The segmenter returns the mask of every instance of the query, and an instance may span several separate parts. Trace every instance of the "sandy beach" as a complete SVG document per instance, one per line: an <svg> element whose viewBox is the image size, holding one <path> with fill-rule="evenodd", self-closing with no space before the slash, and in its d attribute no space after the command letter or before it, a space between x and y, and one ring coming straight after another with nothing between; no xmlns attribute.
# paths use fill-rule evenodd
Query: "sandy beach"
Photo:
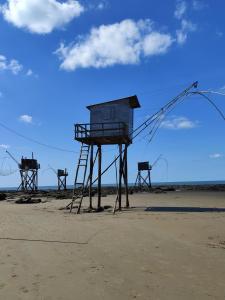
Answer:
<svg viewBox="0 0 225 300"><path fill-rule="evenodd" d="M225 212L218 209L225 208L225 192L205 191L180 191L160 194L134 194L130 196L131 206L136 207L114 215L109 211L99 213L75 215L59 209L69 203L67 199L59 200L42 197L43 203L22 205L16 204L12 201L0 201L0 299L11 300L17 299L26 300L35 299L39 300L106 299L161 299L188 299L225 299ZM103 204L112 206L116 196L103 197ZM152 207L151 211L145 211L145 207Z"/></svg>

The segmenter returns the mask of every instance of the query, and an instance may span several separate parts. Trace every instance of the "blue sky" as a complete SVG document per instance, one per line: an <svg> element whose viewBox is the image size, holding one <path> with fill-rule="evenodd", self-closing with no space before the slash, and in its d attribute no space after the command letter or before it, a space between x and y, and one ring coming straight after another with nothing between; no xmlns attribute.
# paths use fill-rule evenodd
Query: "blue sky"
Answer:
<svg viewBox="0 0 225 300"><path fill-rule="evenodd" d="M189 1L105 0L84 1L28 0L0 0L0 122L22 134L41 142L77 152L62 152L47 148L25 140L0 127L0 164L2 174L10 169L16 169L16 165L9 159L5 159L5 147L19 159L22 155L27 156L34 152L41 165L40 176L40 185L54 185L56 181L54 174L48 168L49 164L55 168L68 168L70 174L68 183L72 183L80 145L73 140L73 123L90 121L86 105L137 94L142 107L135 111L135 125L139 124L192 82L198 80L202 90L210 89L225 92L225 62L224 58L225 48L225 1ZM153 162L161 153L164 157L152 171L153 181L225 180L225 146L224 142L225 126L224 122L212 108L202 99L196 96L188 99L174 110L164 123L154 140L149 144L147 138L135 143L129 149L129 181L133 182L136 176L137 162L147 160ZM0 176L0 187L19 185L19 173L8 176ZM116 147L104 147L104 166L115 156ZM225 112L225 96L213 95L214 102ZM114 169L103 178L105 183L114 181L114 174Z"/></svg>

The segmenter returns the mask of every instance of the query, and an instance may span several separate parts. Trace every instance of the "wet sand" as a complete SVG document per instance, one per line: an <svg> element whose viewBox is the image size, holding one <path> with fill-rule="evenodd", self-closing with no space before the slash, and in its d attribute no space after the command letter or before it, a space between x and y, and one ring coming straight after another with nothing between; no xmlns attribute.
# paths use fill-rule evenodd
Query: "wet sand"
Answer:
<svg viewBox="0 0 225 300"><path fill-rule="evenodd" d="M36 299L40 300L109 299L158 299L162 300L187 299L225 299L225 211L225 192L205 191L182 191L156 194L134 194L130 196L131 206L136 207L113 215L110 210L101 213L76 215L58 209L68 204L69 199L57 200L46 195L41 195L41 200L46 203L30 204L14 204L18 195L12 195L12 201L0 201L0 299L11 300L17 299L26 300ZM104 205L113 205L116 196L111 195L102 199ZM145 207L152 207L151 211L145 211Z"/></svg>

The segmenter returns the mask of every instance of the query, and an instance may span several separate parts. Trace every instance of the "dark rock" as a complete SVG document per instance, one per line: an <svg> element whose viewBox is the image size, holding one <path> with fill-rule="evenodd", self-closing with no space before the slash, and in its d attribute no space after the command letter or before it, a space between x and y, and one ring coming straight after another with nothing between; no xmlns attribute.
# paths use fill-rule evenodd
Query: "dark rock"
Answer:
<svg viewBox="0 0 225 300"><path fill-rule="evenodd" d="M103 212L104 211L104 207L99 207L101 208L97 208L96 211L97 212Z"/></svg>

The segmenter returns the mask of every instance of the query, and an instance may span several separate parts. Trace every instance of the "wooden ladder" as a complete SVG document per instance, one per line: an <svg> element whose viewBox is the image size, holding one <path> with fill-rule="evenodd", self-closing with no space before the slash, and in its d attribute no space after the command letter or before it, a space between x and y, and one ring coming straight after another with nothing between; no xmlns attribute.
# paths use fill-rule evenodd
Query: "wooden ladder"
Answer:
<svg viewBox="0 0 225 300"><path fill-rule="evenodd" d="M77 204L76 211L77 214L79 214L86 189L86 176L88 164L90 146L83 143L82 143L79 157L76 172L74 184L73 197L71 203L66 207L69 208L70 206L70 211L71 213L74 207L74 204Z"/></svg>

